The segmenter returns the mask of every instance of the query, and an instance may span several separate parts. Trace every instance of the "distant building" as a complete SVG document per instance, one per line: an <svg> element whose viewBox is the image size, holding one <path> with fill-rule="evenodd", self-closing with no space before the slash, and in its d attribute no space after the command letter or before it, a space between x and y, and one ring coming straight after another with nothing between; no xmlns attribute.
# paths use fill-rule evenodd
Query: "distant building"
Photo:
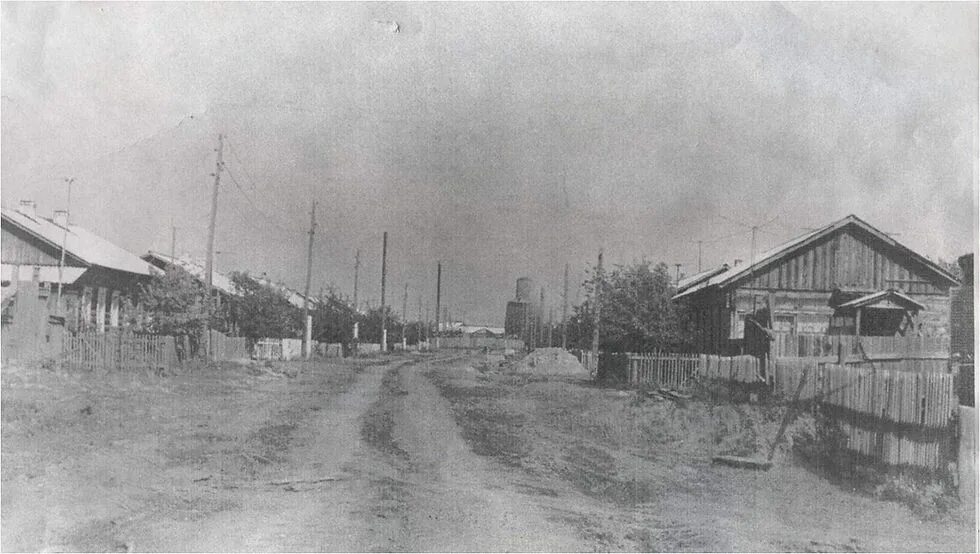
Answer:
<svg viewBox="0 0 980 554"><path fill-rule="evenodd" d="M505 329L503 328L485 326L469 325L462 325L459 329L463 337L492 338L503 338L505 335Z"/></svg>
<svg viewBox="0 0 980 554"><path fill-rule="evenodd" d="M705 271L680 282L673 300L685 302L689 310L699 351L713 353L761 353L768 350L768 335L775 333L886 336L904 335L943 336L949 334L950 288L958 284L956 278L937 264L901 244L856 216L852 215L792 240L763 254L752 264L742 264Z"/></svg>
<svg viewBox="0 0 980 554"><path fill-rule="evenodd" d="M515 299L508 302L506 307L504 331L507 337L522 339L526 345L533 348L537 343L537 339L543 328L543 310L542 303L535 295L535 283L531 278L527 277L518 278Z"/></svg>
<svg viewBox="0 0 980 554"><path fill-rule="evenodd" d="M50 291L49 299L56 301L58 284L62 286L62 301L60 307L49 304L53 312L64 313L64 323L69 330L95 331L101 332L108 328L121 326L126 319L128 310L134 311L139 285L160 271L139 257L77 225L67 223L67 212L55 212L53 219L37 216L34 201L22 201L17 209L0 208L2 220L2 249L1 253L3 301L7 317L14 317L8 309L14 301L19 282L32 281L36 273L42 291ZM64 263L59 271L62 243L65 251Z"/></svg>

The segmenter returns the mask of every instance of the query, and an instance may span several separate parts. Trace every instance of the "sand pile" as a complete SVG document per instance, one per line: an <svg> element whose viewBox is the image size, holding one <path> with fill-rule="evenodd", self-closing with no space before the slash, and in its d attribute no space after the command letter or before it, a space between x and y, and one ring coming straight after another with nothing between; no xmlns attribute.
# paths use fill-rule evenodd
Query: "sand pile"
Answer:
<svg viewBox="0 0 980 554"><path fill-rule="evenodd" d="M535 350L523 358L514 362L508 368L510 372L521 373L528 373L538 375L557 375L590 378L589 372L581 364L574 355L560 348L541 348Z"/></svg>

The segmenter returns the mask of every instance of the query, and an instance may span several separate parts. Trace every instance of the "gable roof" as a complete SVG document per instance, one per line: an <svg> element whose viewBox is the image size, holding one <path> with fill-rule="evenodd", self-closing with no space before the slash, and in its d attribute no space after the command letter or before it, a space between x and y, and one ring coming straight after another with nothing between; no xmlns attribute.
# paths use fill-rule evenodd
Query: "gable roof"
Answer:
<svg viewBox="0 0 980 554"><path fill-rule="evenodd" d="M672 299L678 299L709 287L723 287L731 285L774 261L811 244L849 225L853 225L867 232L888 245L903 252L932 272L952 285L958 284L958 280L947 271L935 263L898 242L890 236L852 214L839 220L790 240L762 254L755 263L731 267L697 283L675 294Z"/></svg>
<svg viewBox="0 0 980 554"><path fill-rule="evenodd" d="M63 239L66 252L89 266L98 266L119 271L148 276L158 272L153 266L135 255L113 243L77 225L69 224L65 233L66 228L47 218L29 216L16 210L0 207L3 222L19 229L50 245L60 251Z"/></svg>

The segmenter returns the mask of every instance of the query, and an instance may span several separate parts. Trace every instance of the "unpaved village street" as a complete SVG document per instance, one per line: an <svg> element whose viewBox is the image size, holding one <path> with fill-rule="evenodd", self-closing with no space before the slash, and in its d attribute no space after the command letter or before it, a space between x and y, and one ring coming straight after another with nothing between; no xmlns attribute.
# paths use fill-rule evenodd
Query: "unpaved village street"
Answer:
<svg viewBox="0 0 980 554"><path fill-rule="evenodd" d="M480 356L440 354L268 366L225 364L219 368L166 376L81 375L31 368L3 369L2 550L159 551L404 551L783 550L809 551L918 550L971 550L974 546L970 513L924 522L906 506L847 491L786 459L766 474L709 465L713 416L699 403L646 405L622 391L604 390L589 383L532 378L493 371Z"/></svg>

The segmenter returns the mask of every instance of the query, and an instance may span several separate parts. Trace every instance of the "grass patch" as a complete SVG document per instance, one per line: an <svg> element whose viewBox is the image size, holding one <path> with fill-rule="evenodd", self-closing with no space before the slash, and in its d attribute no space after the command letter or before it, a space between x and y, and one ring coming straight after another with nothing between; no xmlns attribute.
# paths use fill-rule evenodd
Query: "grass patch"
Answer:
<svg viewBox="0 0 980 554"><path fill-rule="evenodd" d="M393 435L395 404L400 396L407 394L405 390L401 388L399 381L399 366L387 370L382 380L379 397L372 405L365 415L361 428L361 435L363 440L376 449L391 456L402 459L408 459L408 454L396 442Z"/></svg>

